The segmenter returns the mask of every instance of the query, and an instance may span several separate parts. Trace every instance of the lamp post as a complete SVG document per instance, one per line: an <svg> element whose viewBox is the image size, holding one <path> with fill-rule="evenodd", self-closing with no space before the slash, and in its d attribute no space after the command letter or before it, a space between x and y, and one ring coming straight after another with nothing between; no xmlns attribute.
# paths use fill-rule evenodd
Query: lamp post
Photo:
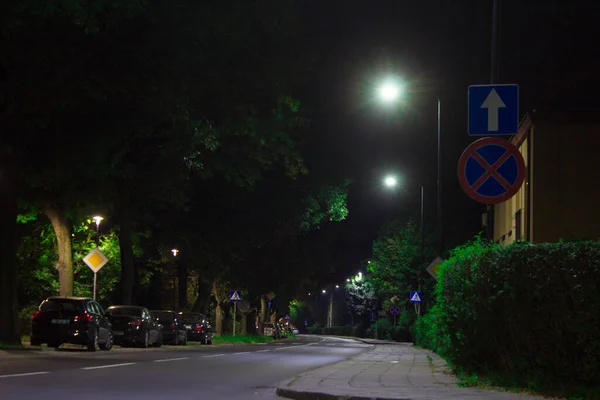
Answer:
<svg viewBox="0 0 600 400"><path fill-rule="evenodd" d="M96 226L96 244L98 248L99 246L99 226L101 222L104 218L101 216L95 216L92 218L95 222Z"/></svg>
<svg viewBox="0 0 600 400"><path fill-rule="evenodd" d="M436 184L437 188L437 217L438 251L442 251L443 235L442 213L441 200L442 185L441 180L441 102L439 97L437 97L437 180ZM393 80L387 80L377 89L379 97L384 103L395 103L400 99L405 90L405 86ZM388 177L385 182L387 186L395 186L397 182L394 177Z"/></svg>
<svg viewBox="0 0 600 400"><path fill-rule="evenodd" d="M419 269L417 277L417 290L420 291L421 289L421 269L425 262L424 241L424 186L420 184L420 242L421 262L421 266ZM384 178L384 183L387 187L394 188L397 184L397 179L393 176L389 175Z"/></svg>
<svg viewBox="0 0 600 400"><path fill-rule="evenodd" d="M95 239L97 248L99 248L100 243L99 238L99 226L101 222L104 218L100 216L95 216L92 218L95 222L96 226L96 237ZM97 273L98 272L94 271L93 280L93 298L95 301L96 297L97 277Z"/></svg>

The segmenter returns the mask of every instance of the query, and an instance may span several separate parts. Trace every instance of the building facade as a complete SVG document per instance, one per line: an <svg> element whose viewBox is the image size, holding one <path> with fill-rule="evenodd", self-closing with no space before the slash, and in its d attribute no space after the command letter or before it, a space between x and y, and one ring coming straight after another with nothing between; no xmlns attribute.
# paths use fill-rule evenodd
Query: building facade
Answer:
<svg viewBox="0 0 600 400"><path fill-rule="evenodd" d="M514 145L518 147L525 161L526 169L525 179L518 193L510 199L493 207L493 239L498 243L507 245L517 240L524 240L533 243L600 239L600 110L582 110L580 111L544 112L533 112L525 116L520 125L519 132L511 140Z"/></svg>

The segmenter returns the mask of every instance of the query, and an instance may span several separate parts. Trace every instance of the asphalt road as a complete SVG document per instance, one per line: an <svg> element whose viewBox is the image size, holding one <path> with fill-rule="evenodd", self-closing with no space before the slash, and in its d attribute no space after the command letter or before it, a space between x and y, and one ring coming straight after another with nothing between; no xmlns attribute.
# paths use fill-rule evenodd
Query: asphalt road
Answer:
<svg viewBox="0 0 600 400"><path fill-rule="evenodd" d="M114 347L110 352L99 351L92 353L77 349L62 349L19 353L0 358L0 396L3 400L16 399L84 399L88 400L125 399L276 399L275 391L277 383L303 372L353 356L372 347L349 339L300 335L295 339L288 339L270 344L178 347L168 346L158 349L138 349Z"/></svg>

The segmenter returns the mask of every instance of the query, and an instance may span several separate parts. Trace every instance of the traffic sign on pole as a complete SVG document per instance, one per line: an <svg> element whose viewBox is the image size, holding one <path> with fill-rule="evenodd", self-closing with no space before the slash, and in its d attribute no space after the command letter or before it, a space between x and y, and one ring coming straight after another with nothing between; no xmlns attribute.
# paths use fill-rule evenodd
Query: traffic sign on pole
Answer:
<svg viewBox="0 0 600 400"><path fill-rule="evenodd" d="M97 272L108 262L108 258L97 248L95 248L83 258L84 263L92 270L94 274L93 279L93 299L96 300Z"/></svg>
<svg viewBox="0 0 600 400"><path fill-rule="evenodd" d="M504 201L514 196L521 187L525 174L525 165L523 157L517 148L508 141L500 138L483 138L474 142L466 148L459 160L458 167L458 178L461 186L467 195L478 202L485 204L496 204Z"/></svg>
<svg viewBox="0 0 600 400"><path fill-rule="evenodd" d="M437 279L437 268L443 263L443 259L438 256L430 263L426 270L436 281Z"/></svg>
<svg viewBox="0 0 600 400"><path fill-rule="evenodd" d="M267 302L266 300L266 308L269 309L273 308L272 305L273 307L273 302L272 300L268 300Z"/></svg>
<svg viewBox="0 0 600 400"><path fill-rule="evenodd" d="M231 302L239 302L243 299L242 298L240 291L235 290L231 290L229 296Z"/></svg>
<svg viewBox="0 0 600 400"><path fill-rule="evenodd" d="M515 84L506 84L502 85L474 85L469 87L468 92L468 135L479 136L504 135L512 135L518 133L519 112L518 108L519 104L519 87Z"/></svg>
<svg viewBox="0 0 600 400"><path fill-rule="evenodd" d="M389 310L390 314L394 316L398 315L400 311L398 307L394 306L391 306Z"/></svg>
<svg viewBox="0 0 600 400"><path fill-rule="evenodd" d="M421 293L416 291L411 291L410 294L410 302L415 303L421 303Z"/></svg>

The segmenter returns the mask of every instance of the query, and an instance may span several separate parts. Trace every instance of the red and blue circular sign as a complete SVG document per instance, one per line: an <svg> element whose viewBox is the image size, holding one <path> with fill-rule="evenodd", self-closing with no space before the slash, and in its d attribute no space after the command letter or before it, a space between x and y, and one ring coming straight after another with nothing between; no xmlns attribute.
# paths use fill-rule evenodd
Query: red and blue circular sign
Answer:
<svg viewBox="0 0 600 400"><path fill-rule="evenodd" d="M390 307L389 311L391 315L395 316L399 314L400 312L399 308L395 306L391 306L393 307Z"/></svg>
<svg viewBox="0 0 600 400"><path fill-rule="evenodd" d="M496 204L508 200L517 193L523 182L525 174L525 164L522 156L518 149L508 141L503 139L487 137L476 141L467 147L459 159L458 168L458 178L462 188L469 197L483 204Z"/></svg>

